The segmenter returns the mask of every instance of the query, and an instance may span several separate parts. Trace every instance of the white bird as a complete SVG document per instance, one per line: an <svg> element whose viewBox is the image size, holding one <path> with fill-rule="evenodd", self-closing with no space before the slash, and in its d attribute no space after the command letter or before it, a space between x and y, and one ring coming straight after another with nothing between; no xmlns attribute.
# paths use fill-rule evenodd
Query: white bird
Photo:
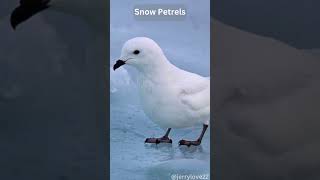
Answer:
<svg viewBox="0 0 320 180"><path fill-rule="evenodd" d="M121 56L114 66L114 70L125 64L135 67L138 71L137 83L142 106L144 111L147 116L162 128L168 128L166 134L160 138L147 138L145 142L148 143L159 143L163 142L168 143L172 143L172 140L168 136L170 132L171 128L184 128L194 126L198 124L203 124L203 129L199 138L194 141L181 140L178 144L187 146L194 145L200 145L204 134L209 124L210 118L210 79L181 69L170 63L157 43L151 39L144 37L138 37L129 40L125 43L122 49Z"/></svg>

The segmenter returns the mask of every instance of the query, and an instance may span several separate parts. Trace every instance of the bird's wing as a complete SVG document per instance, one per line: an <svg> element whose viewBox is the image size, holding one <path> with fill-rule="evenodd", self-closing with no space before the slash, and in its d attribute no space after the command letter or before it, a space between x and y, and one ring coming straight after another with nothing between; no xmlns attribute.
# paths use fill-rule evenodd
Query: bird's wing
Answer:
<svg viewBox="0 0 320 180"><path fill-rule="evenodd" d="M195 111L200 111L204 109L209 109L210 107L210 79L192 73L186 72L187 76L178 83L179 85L179 97L182 103L183 104L190 108L190 110Z"/></svg>

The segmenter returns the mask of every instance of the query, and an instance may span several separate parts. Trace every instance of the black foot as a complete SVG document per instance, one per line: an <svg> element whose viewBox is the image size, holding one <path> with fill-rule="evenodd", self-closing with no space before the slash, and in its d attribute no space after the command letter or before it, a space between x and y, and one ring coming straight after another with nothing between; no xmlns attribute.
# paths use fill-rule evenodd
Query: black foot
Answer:
<svg viewBox="0 0 320 180"><path fill-rule="evenodd" d="M184 140L180 140L179 143L179 147L181 145L185 145L189 147L192 145L195 146L197 146L201 144L201 141L200 140L192 141Z"/></svg>
<svg viewBox="0 0 320 180"><path fill-rule="evenodd" d="M162 137L160 138L147 138L145 141L145 143L153 143L157 144L162 143L172 143L172 140L170 138L166 137Z"/></svg>

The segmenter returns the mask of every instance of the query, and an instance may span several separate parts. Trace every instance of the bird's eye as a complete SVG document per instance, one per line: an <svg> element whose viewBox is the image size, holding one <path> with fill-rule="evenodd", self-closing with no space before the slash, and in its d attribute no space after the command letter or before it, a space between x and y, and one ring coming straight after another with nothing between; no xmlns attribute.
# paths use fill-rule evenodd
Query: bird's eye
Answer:
<svg viewBox="0 0 320 180"><path fill-rule="evenodd" d="M133 54L137 55L141 52L139 50L135 50L133 53Z"/></svg>

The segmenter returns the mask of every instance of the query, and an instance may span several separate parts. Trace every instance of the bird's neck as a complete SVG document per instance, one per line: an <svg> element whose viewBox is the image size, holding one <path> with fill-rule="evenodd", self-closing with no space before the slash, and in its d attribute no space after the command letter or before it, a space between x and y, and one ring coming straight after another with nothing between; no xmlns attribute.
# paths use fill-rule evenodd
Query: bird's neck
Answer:
<svg viewBox="0 0 320 180"><path fill-rule="evenodd" d="M166 77L170 76L170 75L174 68L177 68L172 64L165 58L158 61L154 61L154 62L158 62L149 66L145 66L140 68L138 68L140 75L143 79L147 79L153 81L157 81L157 82L161 81L165 81L167 79Z"/></svg>

